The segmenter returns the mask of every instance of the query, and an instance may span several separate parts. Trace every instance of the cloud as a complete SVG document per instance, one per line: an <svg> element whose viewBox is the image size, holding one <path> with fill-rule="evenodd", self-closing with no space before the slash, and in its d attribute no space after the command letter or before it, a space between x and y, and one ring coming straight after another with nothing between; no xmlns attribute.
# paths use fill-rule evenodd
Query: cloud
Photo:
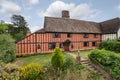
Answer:
<svg viewBox="0 0 120 80"><path fill-rule="evenodd" d="M120 5L118 5L117 8L118 11L120 11Z"/></svg>
<svg viewBox="0 0 120 80"><path fill-rule="evenodd" d="M59 17L61 16L61 11L64 10L69 10L70 12L70 16L71 18L80 19L84 19L90 17L94 17L98 15L101 11L96 9L94 9L89 5L87 3L83 3L78 5L76 5L73 3L65 3L61 1L56 1L51 4L49 6L46 11L42 12L43 13L39 12L38 14L41 18L41 13L43 17L44 16L48 16Z"/></svg>
<svg viewBox="0 0 120 80"><path fill-rule="evenodd" d="M36 26L31 26L33 27L29 27L32 33L40 29L42 27Z"/></svg>
<svg viewBox="0 0 120 80"><path fill-rule="evenodd" d="M40 3L39 2L39 0L28 0L28 2L32 5Z"/></svg>
<svg viewBox="0 0 120 80"><path fill-rule="evenodd" d="M0 13L7 14L5 15L11 16L13 14L19 13L21 11L21 7L18 5L14 3L9 1L10 0L1 0L0 5Z"/></svg>
<svg viewBox="0 0 120 80"><path fill-rule="evenodd" d="M26 15L28 16L24 15L21 15L26 19L24 20L28 20L27 21L31 19L31 16Z"/></svg>

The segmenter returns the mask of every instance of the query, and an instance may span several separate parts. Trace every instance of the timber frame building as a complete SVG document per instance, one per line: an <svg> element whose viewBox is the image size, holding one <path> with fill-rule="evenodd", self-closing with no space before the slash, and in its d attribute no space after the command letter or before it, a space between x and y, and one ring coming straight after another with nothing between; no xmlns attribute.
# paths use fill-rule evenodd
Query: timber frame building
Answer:
<svg viewBox="0 0 120 80"><path fill-rule="evenodd" d="M41 29L31 34L28 32L26 37L21 40L19 40L16 44L16 53L19 54L28 54L41 53L45 53L52 52L55 47L59 47L61 50L66 51L72 51L80 49L81 50L87 50L97 48L99 47L99 43L103 40L114 39L119 39L120 37L120 19L118 18L116 18L102 22L99 23L95 22L86 21L73 19L70 19L69 15L69 11L64 11L66 10L62 11L62 18L52 17L45 17L44 24L44 28Z"/></svg>

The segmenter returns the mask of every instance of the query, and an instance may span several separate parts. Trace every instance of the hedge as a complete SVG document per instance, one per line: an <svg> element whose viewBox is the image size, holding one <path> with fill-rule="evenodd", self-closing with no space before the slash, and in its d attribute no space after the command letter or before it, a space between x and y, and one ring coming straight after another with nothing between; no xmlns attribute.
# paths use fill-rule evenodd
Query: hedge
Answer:
<svg viewBox="0 0 120 80"><path fill-rule="evenodd" d="M108 50L116 52L120 52L120 42L113 40L108 40L110 41L105 41L101 42L99 48L102 49Z"/></svg>
<svg viewBox="0 0 120 80"><path fill-rule="evenodd" d="M117 79L115 80L120 80L120 55L110 51L104 50L94 49L96 50L92 50L91 53L90 55L89 53L89 57L92 62L96 62L95 61L103 66L104 68L105 69L110 72L111 76L115 78Z"/></svg>

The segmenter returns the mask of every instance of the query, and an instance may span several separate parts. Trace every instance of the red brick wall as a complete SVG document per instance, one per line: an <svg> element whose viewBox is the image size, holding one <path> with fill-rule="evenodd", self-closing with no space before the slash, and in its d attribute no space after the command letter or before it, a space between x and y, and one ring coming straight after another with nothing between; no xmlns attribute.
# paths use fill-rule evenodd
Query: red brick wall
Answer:
<svg viewBox="0 0 120 80"><path fill-rule="evenodd" d="M18 42L17 41L16 48L16 53L19 54L26 54L41 53L52 52L53 50L54 49L50 50L52 49L48 49L48 43L51 42L56 42L56 45L58 48L60 43L66 41L64 40L69 39L71 42L70 47L69 47L71 51L74 50L78 50L79 45L80 46L80 50L84 50L89 49L98 48L99 44L101 40L101 35L99 34L98 33L97 38L94 38L94 34L89 34L89 37L88 38L84 38L83 35L84 34L72 34L72 37L71 38L67 38L67 34L65 33L60 33L60 38L53 38L52 33L36 33L32 34L28 36L22 40ZM88 47L84 47L83 44L84 41L88 41L89 42L89 46ZM97 46L93 47L92 45L92 41L96 41L97 42ZM37 49L37 45L39 44L40 45L40 49ZM71 46L73 43L73 48L71 48ZM64 50L63 48L60 49Z"/></svg>

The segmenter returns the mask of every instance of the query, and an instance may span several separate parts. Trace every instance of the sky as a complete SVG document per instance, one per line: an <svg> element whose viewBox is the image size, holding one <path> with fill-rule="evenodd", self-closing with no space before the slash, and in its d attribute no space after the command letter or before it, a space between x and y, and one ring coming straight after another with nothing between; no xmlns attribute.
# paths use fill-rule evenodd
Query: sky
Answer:
<svg viewBox="0 0 120 80"><path fill-rule="evenodd" d="M52 17L61 17L61 11L64 10L68 10L70 13L70 17L71 19L75 19L89 21L100 22L114 18L119 17L120 17L120 0L0 0L0 20L2 20L8 23L12 22L11 21L11 17L13 14L22 15L25 19L28 24L29 29L30 27L31 32L35 32L35 31L44 27L44 18L45 16Z"/></svg>

